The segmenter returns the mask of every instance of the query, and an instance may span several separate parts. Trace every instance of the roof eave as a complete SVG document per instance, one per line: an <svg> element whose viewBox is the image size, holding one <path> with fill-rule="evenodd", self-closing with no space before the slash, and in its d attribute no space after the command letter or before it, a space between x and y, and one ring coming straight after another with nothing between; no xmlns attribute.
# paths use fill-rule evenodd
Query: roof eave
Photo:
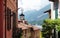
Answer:
<svg viewBox="0 0 60 38"><path fill-rule="evenodd" d="M54 0L50 0L48 1L55 2Z"/></svg>
<svg viewBox="0 0 60 38"><path fill-rule="evenodd" d="M52 10L50 9L46 11L43 13L49 12Z"/></svg>

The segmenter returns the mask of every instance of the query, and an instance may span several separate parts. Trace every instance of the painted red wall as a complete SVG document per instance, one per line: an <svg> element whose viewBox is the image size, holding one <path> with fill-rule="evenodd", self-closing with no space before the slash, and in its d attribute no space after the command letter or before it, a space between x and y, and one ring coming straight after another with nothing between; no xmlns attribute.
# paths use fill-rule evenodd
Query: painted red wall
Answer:
<svg viewBox="0 0 60 38"><path fill-rule="evenodd" d="M3 0L0 0L0 38L3 38Z"/></svg>

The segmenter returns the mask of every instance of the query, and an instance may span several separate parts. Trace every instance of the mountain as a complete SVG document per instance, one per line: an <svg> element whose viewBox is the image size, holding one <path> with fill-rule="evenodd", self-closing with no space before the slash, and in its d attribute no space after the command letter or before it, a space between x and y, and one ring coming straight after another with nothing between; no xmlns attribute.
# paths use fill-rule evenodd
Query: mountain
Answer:
<svg viewBox="0 0 60 38"><path fill-rule="evenodd" d="M29 21L29 23L35 25L35 24L42 25L43 21L46 19L48 19L48 15L46 15L42 17L33 21Z"/></svg>
<svg viewBox="0 0 60 38"><path fill-rule="evenodd" d="M26 19L30 24L38 24L38 25L41 25L43 23L43 20L45 20L46 19L49 18L48 12L47 14L44 13L45 11L50 9L50 4L39 10L37 11L36 10L30 10L30 11L28 11L25 13L25 17ZM41 16L40 18L39 16ZM29 13L27 14L27 13ZM44 14L45 14L45 15ZM43 16L42 16L43 15ZM38 17L39 17L39 18Z"/></svg>

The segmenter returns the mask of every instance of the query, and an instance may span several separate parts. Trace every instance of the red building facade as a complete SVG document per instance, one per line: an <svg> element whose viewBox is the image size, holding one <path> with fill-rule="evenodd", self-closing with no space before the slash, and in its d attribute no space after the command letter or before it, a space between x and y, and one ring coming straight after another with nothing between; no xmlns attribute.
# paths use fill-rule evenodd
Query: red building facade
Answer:
<svg viewBox="0 0 60 38"><path fill-rule="evenodd" d="M3 25L4 27L3 22L3 16L4 18L3 13L3 0L0 0L0 38L3 38L3 28L4 30Z"/></svg>
<svg viewBox="0 0 60 38"><path fill-rule="evenodd" d="M17 11L18 5L18 0L0 0L0 38L13 38L14 33L13 35L14 31L14 28L15 30L18 20L17 22L17 18L18 14L17 16L18 12L17 13L18 9Z"/></svg>

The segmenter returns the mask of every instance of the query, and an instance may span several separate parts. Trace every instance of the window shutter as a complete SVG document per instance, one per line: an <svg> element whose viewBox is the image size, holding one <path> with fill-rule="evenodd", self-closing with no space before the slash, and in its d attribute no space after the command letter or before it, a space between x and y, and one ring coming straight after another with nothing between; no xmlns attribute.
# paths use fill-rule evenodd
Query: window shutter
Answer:
<svg viewBox="0 0 60 38"><path fill-rule="evenodd" d="M10 30L11 28L11 11L8 7L7 10L7 15L6 13L7 17L7 30Z"/></svg>

